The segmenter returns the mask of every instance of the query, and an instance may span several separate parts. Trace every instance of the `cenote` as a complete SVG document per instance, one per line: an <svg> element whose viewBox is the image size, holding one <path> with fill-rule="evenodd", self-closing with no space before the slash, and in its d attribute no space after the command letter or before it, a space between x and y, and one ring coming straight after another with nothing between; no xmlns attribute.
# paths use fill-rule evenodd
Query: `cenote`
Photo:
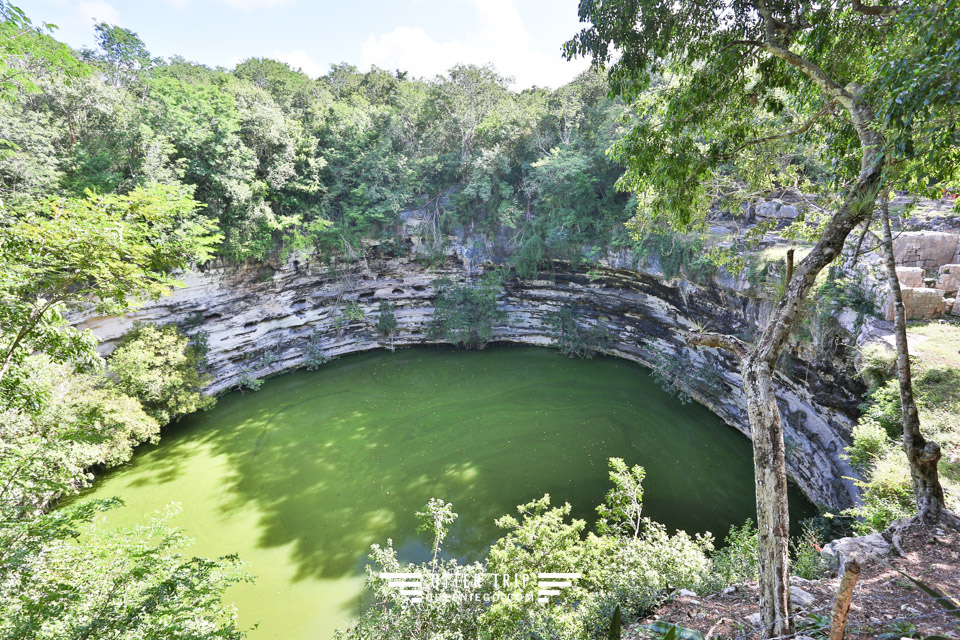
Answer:
<svg viewBox="0 0 960 640"><path fill-rule="evenodd" d="M695 532L712 531L721 538L730 525L754 517L751 450L748 440L698 404L683 404L659 388L643 367L618 359L571 360L550 349L494 347L475 353L442 348L369 353L342 358L315 372L296 372L266 382L259 392L224 396L212 412L196 414L167 429L159 446L143 446L130 465L100 478L87 497L120 496L127 505L108 514L108 525L134 524L173 501L183 506L175 522L197 540L188 553L208 557L238 552L257 581L230 588L225 597L237 604L243 628L259 623L251 638L328 638L355 615L363 592L362 574L370 544L392 538L404 561L427 559L426 540L416 537L416 513L432 497L444 498L460 515L445 546L448 553L468 560L477 557L499 535L493 519L547 492L555 503L571 502L575 516L595 521L595 507L608 489L607 458L617 456L646 468L644 513L670 527ZM790 491L793 517L809 515L812 506L795 490Z"/></svg>

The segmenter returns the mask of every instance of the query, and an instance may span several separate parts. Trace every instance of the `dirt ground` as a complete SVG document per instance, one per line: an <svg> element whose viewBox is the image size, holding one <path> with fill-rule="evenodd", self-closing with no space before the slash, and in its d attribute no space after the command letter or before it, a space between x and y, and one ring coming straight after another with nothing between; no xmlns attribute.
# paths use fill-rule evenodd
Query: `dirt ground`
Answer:
<svg viewBox="0 0 960 640"><path fill-rule="evenodd" d="M934 597L926 593L893 567L952 597L954 601L960 602L960 532L945 528L914 525L904 531L900 539L901 556L895 551L884 559L890 566L875 560L862 563L861 575L855 589L848 621L847 638L921 638L936 636L960 639L960 619L947 613ZM700 631L707 640L759 638L757 584L749 583L726 589L724 593L700 597L674 597L663 604L653 615L628 627L623 636L633 640L661 637L637 626L661 621ZM813 597L811 603L796 610L798 640L803 637L826 638L833 604L840 579L833 577L815 581L792 578L791 583Z"/></svg>

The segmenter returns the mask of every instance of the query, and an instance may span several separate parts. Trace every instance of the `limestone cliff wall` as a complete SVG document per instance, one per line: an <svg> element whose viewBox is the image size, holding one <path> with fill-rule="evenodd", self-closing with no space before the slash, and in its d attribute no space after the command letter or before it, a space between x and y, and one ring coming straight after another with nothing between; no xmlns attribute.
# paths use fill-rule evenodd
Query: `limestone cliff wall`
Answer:
<svg viewBox="0 0 960 640"><path fill-rule="evenodd" d="M483 269L463 243L441 265L428 269L409 258L374 257L345 275L304 257L272 265L208 267L182 277L185 287L124 317L101 317L88 313L75 316L75 326L92 330L102 341L101 349L108 353L136 321L179 324L187 333L206 332L209 348L210 394L233 389L243 377L264 377L300 366L310 345L319 345L329 357L373 349L429 344L425 334L433 313L436 280L444 276L464 282ZM748 336L764 311L762 304L738 292L730 283L701 287L684 281L668 284L652 274L627 268L630 260L621 255L587 274L560 267L546 279L506 281L498 302L508 315L494 335L497 341L547 346L546 314L574 302L587 322L603 322L615 338L608 353L647 365L669 360L684 367L687 392L729 424L750 436L736 361L727 354L710 349L689 349L679 333L698 326ZM855 475L840 455L849 439L852 410L858 399L837 374L797 359L785 359L777 379L785 425L790 475L813 501L836 509L856 501L858 491L846 477ZM378 307L383 300L393 303L399 328L392 338L380 338L375 329ZM365 311L363 320L345 324L337 319L341 309L352 301Z"/></svg>

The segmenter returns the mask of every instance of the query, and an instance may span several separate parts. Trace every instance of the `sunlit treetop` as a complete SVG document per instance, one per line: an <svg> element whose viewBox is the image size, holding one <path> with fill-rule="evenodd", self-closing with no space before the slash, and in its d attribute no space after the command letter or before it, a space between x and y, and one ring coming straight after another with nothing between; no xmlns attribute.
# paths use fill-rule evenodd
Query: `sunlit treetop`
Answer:
<svg viewBox="0 0 960 640"><path fill-rule="evenodd" d="M663 217L682 229L703 220L707 208L785 186L805 191L835 192L860 171L862 156L861 130L866 127L882 132L888 164L887 184L909 184L931 195L957 176L957 110L960 100L960 8L956 0L865 5L858 1L837 4L762 0L742 1L582 0L578 14L588 25L564 46L567 57L589 56L596 65L609 68L612 91L634 101L637 118L632 132L613 152L628 168L621 185L641 194L641 216ZM802 156L820 158L821 171L800 170ZM861 111L861 118L851 118L851 107Z"/></svg>

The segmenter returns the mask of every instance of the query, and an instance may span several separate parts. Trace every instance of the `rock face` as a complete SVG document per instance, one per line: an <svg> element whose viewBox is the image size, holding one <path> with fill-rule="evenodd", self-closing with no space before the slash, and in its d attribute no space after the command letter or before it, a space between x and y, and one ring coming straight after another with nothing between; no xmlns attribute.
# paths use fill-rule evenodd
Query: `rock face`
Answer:
<svg viewBox="0 0 960 640"><path fill-rule="evenodd" d="M894 240L894 254L897 265L897 274L902 290L906 319L931 319L955 312L957 294L960 289L960 236L956 232L917 231L899 233ZM893 309L892 300L886 280L886 270L880 252L874 251L860 257L854 270L859 287L872 299L888 321L893 321ZM864 248L875 248L880 240L869 233ZM928 272L938 277L927 278Z"/></svg>
<svg viewBox="0 0 960 640"><path fill-rule="evenodd" d="M894 255L898 265L931 269L945 264L957 262L958 247L960 236L954 233L932 231L903 232L894 239Z"/></svg>
<svg viewBox="0 0 960 640"><path fill-rule="evenodd" d="M896 270L899 283L903 287L919 288L924 286L924 269L917 267L904 267L898 266Z"/></svg>
<svg viewBox="0 0 960 640"><path fill-rule="evenodd" d="M960 289L960 264L947 264L939 267L936 288L943 291L947 295L955 295Z"/></svg>
<svg viewBox="0 0 960 640"><path fill-rule="evenodd" d="M881 557L891 552L891 545L879 532L865 536L840 538L829 543L821 550L821 555L831 569L837 569L838 573L842 573L845 564L852 559L861 563L873 557Z"/></svg>
<svg viewBox="0 0 960 640"><path fill-rule="evenodd" d="M302 257L271 265L212 266L182 277L185 287L124 317L101 317L88 313L72 318L76 327L90 329L102 340L101 349L108 353L134 322L177 323L188 335L203 331L208 343L209 394L228 391L246 378L259 378L301 366L306 354L319 348L329 357L374 349L429 344L425 333L432 318L437 279L445 276L462 283L478 275L487 256L468 241L458 243L440 266L428 270L409 257L374 256L347 274ZM669 360L685 371L686 391L732 426L750 436L737 362L728 354L712 349L689 349L681 333L699 326L744 336L753 331L767 304L740 294L732 284L701 286L682 281L668 285L656 276L629 268L635 260L627 253L612 256L589 274L558 266L549 278L506 281L498 300L508 319L495 330L495 341L547 346L551 342L545 325L546 314L573 303L584 323L603 323L615 338L606 353L648 365ZM839 374L787 357L776 380L786 434L788 466L791 476L814 502L838 509L856 502L858 491L848 478L856 474L841 457L849 436L858 393L844 385ZM383 338L375 330L380 302L393 304L398 325L393 337ZM347 321L342 314L348 303L364 311L362 320Z"/></svg>
<svg viewBox="0 0 960 640"><path fill-rule="evenodd" d="M924 287L905 287L900 288L904 306L906 320L921 319L929 319L941 316L944 312L949 311L943 296L943 291L937 289ZM884 306L884 314L887 321L894 321L892 298Z"/></svg>

